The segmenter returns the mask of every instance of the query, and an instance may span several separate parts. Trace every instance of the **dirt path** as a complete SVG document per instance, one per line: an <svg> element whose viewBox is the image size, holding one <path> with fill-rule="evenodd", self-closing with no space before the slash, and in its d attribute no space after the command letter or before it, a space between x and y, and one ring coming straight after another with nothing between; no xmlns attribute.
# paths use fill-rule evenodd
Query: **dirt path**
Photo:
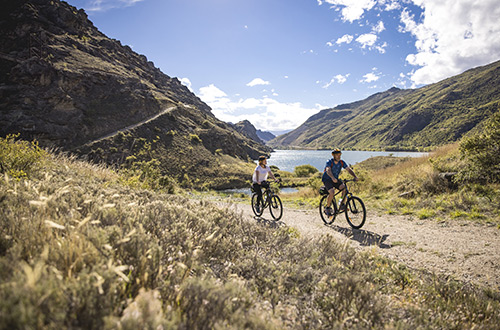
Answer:
<svg viewBox="0 0 500 330"><path fill-rule="evenodd" d="M223 203L225 207L231 208L248 220L268 222L272 224L292 226L298 229L302 235L317 236L328 234L332 235L340 241L345 242L357 249L373 249L380 254L407 265L412 268L429 270L437 274L450 275L459 280L488 286L500 291L500 229L496 226L454 221L442 222L415 219L410 216L400 216L372 213L368 210L367 221L361 230L352 230L343 216L338 216L333 224L328 226L324 225L317 210L296 210L285 207L282 219L276 224L273 220L267 208L261 218L256 218L252 212L250 205L244 204L233 204Z"/></svg>
<svg viewBox="0 0 500 330"><path fill-rule="evenodd" d="M151 117L145 119L139 122L118 130L101 137L89 142L84 145L89 145L103 140L114 136L122 132L126 132L133 129L137 128L138 126L146 124L171 111L178 107L176 106L172 106L163 110L157 114Z"/></svg>

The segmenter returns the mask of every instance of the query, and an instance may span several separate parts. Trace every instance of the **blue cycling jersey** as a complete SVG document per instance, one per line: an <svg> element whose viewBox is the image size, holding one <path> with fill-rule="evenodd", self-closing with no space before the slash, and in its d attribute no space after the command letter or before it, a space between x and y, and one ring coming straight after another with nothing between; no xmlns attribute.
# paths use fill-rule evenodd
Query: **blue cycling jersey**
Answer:
<svg viewBox="0 0 500 330"><path fill-rule="evenodd" d="M343 168L345 168L344 169L348 167L346 163L342 160L341 160L337 163L336 164L333 158L329 160L326 163L324 171L322 178L322 181L329 180L331 180L331 177L327 175L326 168L330 166L333 175L337 180L338 178L340 173Z"/></svg>

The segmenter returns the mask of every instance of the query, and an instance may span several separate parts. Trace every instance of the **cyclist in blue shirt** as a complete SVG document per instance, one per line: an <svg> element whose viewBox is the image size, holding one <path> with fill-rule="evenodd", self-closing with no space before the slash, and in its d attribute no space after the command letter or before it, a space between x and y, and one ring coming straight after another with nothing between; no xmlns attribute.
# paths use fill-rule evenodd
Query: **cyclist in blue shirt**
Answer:
<svg viewBox="0 0 500 330"><path fill-rule="evenodd" d="M332 153L333 158L327 161L322 178L323 183L325 186L329 193L326 206L325 211L328 216L332 215L331 205L334 195L335 189L342 190L342 196L341 203L339 206L341 211L345 209L345 197L346 193L345 186L339 176L342 169L346 169L349 173L349 174L353 176L355 181L359 180L355 174L345 161L341 160L341 149L334 149Z"/></svg>

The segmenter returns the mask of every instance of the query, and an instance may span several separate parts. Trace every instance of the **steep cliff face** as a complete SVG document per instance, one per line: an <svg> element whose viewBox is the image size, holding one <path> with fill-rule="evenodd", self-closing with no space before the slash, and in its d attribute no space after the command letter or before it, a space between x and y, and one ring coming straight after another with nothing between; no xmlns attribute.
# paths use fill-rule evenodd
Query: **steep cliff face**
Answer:
<svg viewBox="0 0 500 330"><path fill-rule="evenodd" d="M269 148L246 137L229 125L214 118L210 108L176 79L164 74L142 55L135 53L131 48L105 36L89 21L85 12L58 0L3 0L0 12L0 136L19 132L22 138L38 140L42 146L52 146L84 154L91 154L93 159L121 164L130 155L122 151L130 150L130 141L119 137L125 134L136 140L154 139L168 157L160 160L165 162L188 163L195 168L199 161L207 166L205 159L215 155L225 155L246 161L270 152ZM188 159L182 149L189 147L197 138L202 142L195 145L199 156ZM174 174L166 163L161 165L168 174ZM173 135L175 140L186 140L181 143L169 143ZM113 156L112 150L122 150L119 157ZM175 175L183 176L175 170Z"/></svg>
<svg viewBox="0 0 500 330"><path fill-rule="evenodd" d="M109 39L95 28L84 12L59 1L34 1L4 0L7 10L2 10L0 21L1 85L2 133L21 132L24 136L37 138L42 144L69 147L76 146L153 115L170 105L188 104L202 112L210 113L210 109L177 80L164 74L143 56L136 53L116 40Z"/></svg>

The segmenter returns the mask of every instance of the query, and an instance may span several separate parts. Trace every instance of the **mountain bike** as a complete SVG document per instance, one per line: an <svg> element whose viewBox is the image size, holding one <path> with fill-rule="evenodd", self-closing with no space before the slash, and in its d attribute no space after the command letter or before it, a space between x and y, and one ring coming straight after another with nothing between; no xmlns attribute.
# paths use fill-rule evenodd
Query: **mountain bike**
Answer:
<svg viewBox="0 0 500 330"><path fill-rule="evenodd" d="M347 199L344 210L340 210L337 201L337 196L341 191L336 192L332 201L331 207L333 212L331 215L327 215L325 210L327 204L328 192L323 185L320 189L320 195L322 195L319 207L319 211L322 219L325 224L332 224L338 214L345 213L346 220L352 228L357 229L361 228L364 224L366 219L366 209L362 199L349 192L347 183L355 180L343 180L347 192L346 197Z"/></svg>
<svg viewBox="0 0 500 330"><path fill-rule="evenodd" d="M283 209L282 202L280 198L273 190L270 186L264 186L262 192L262 198L261 205L258 205L258 194L254 191L253 187L251 188L253 193L251 200L252 209L255 215L259 217L263 214L265 208L268 207L272 217L276 221L281 219L283 213Z"/></svg>

